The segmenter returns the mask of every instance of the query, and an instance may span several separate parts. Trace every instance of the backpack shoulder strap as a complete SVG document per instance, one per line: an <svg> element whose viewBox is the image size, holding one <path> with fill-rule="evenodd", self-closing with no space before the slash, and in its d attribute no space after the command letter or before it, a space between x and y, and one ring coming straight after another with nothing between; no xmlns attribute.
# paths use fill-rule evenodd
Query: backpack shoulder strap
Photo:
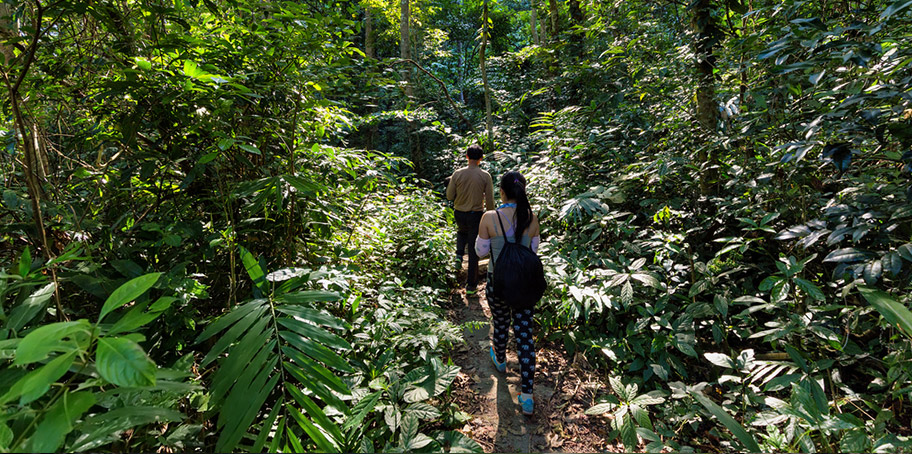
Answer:
<svg viewBox="0 0 912 454"><path fill-rule="evenodd" d="M496 215L502 231L504 236L505 242L509 243L510 242L503 225L499 210L495 210ZM496 232L496 227L495 229L495 234Z"/></svg>

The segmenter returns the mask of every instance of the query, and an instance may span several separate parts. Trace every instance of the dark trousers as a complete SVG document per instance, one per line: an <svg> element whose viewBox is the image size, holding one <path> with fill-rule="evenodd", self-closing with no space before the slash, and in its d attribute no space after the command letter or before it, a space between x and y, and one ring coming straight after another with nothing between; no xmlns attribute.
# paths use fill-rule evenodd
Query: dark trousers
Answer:
<svg viewBox="0 0 912 454"><path fill-rule="evenodd" d="M512 325L517 346L517 355L520 363L521 381L521 391L530 395L533 391L533 384L536 365L536 358L534 338L533 309L515 309L494 296L493 281L492 275L488 273L487 277L486 296L488 304L492 314L492 323L493 327L492 344L497 361L503 363L506 359L506 351L511 323Z"/></svg>
<svg viewBox="0 0 912 454"><path fill-rule="evenodd" d="M477 286L478 263L479 259L475 251L475 242L478 234L479 226L483 212L471 212L455 211L455 220L457 227L457 237L456 254L460 259L464 256L466 247L468 249L469 261L468 266L466 287L473 289Z"/></svg>

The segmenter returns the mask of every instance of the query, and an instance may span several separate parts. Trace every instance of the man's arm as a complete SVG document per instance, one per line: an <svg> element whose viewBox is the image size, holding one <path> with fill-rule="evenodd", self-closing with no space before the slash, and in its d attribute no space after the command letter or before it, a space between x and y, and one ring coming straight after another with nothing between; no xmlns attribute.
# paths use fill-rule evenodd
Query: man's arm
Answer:
<svg viewBox="0 0 912 454"><path fill-rule="evenodd" d="M488 173L487 184L487 188L485 189L485 193L486 201L485 199L486 206L486 210L494 210L495 208L493 189L493 184L492 177Z"/></svg>
<svg viewBox="0 0 912 454"><path fill-rule="evenodd" d="M455 172L451 177L448 185L446 191L446 196L449 201L453 201L456 196L456 186L455 182L456 178Z"/></svg>

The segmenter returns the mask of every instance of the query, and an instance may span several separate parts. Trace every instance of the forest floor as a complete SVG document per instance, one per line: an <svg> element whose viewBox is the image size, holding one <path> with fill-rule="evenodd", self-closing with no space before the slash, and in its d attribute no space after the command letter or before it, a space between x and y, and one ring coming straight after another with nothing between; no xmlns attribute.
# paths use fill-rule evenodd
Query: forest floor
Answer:
<svg viewBox="0 0 912 454"><path fill-rule="evenodd" d="M473 416L461 430L482 445L486 452L626 452L618 441L608 441L607 436L610 431L610 421L605 417L592 417L584 414L585 410L592 406L594 397L604 387L581 354L569 359L561 346L538 343L534 393L535 409L531 418L522 414L516 400L520 390L519 366L512 334L507 353L507 371L503 374L496 371L489 357L490 335L490 313L481 281L478 294L467 296L464 288L454 289L451 295L449 315L451 321L460 325L470 322L485 322L484 327L476 329L467 328L464 332L465 344L453 354L453 360L462 370L453 383L453 395L461 410ZM486 261L480 264L479 275L484 276ZM465 282L465 266L457 282Z"/></svg>

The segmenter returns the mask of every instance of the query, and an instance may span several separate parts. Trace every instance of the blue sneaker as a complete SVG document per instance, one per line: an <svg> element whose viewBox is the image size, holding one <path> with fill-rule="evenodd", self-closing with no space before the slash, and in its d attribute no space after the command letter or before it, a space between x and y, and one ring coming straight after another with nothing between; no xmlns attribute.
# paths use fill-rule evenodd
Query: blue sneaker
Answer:
<svg viewBox="0 0 912 454"><path fill-rule="evenodd" d="M530 417L533 413L534 407L534 400L531 396L527 398L523 398L523 394L518 394L518 402L521 407L523 414Z"/></svg>
<svg viewBox="0 0 912 454"><path fill-rule="evenodd" d="M490 356L495 367L497 371L502 373L505 372L506 368L506 362L500 363L497 361L495 353L492 347L489 347L489 350Z"/></svg>

